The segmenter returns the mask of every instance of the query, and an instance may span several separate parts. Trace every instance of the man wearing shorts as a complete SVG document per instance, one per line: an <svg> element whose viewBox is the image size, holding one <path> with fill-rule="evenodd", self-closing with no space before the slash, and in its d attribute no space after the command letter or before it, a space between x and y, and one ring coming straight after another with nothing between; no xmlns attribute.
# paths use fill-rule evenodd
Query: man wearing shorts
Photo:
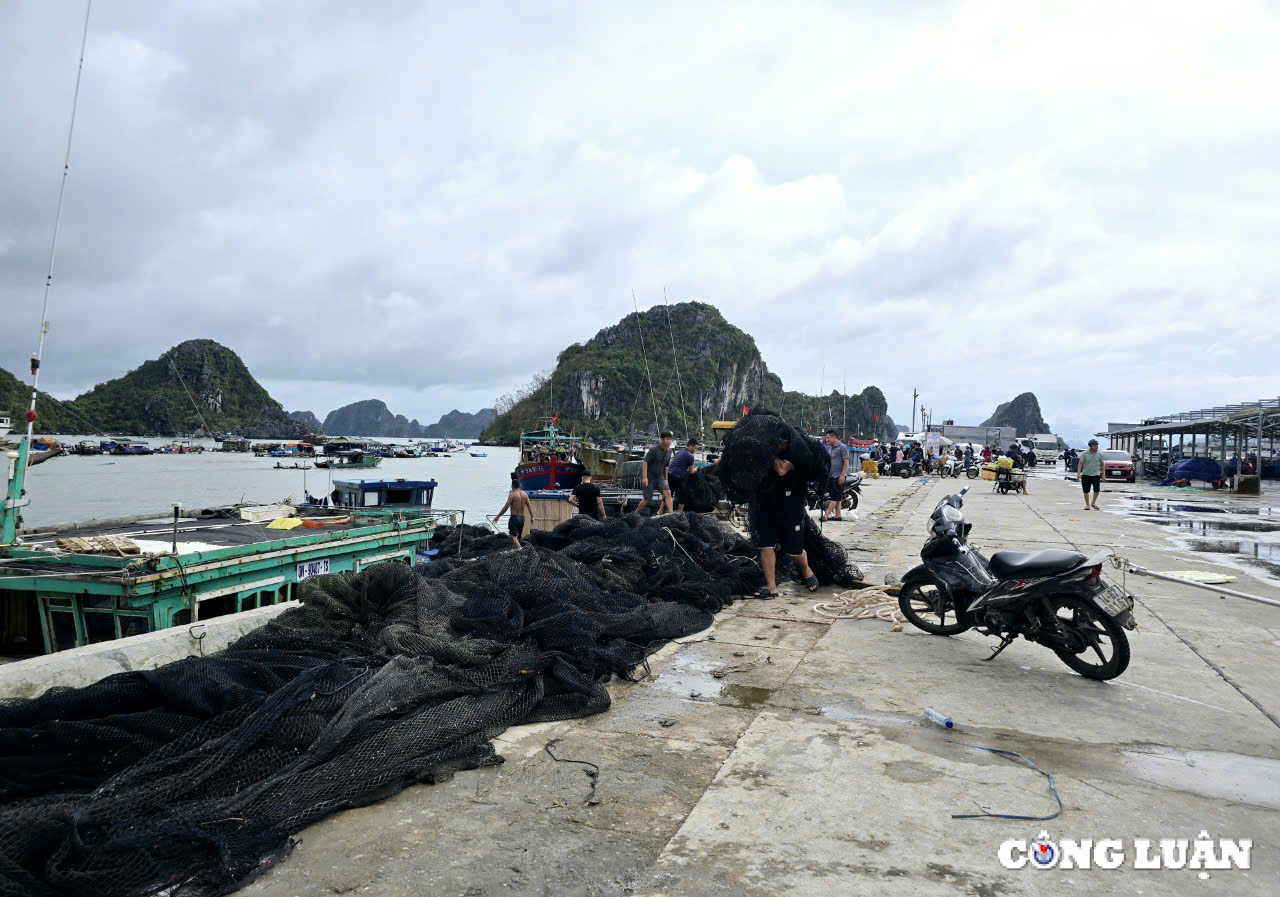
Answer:
<svg viewBox="0 0 1280 897"><path fill-rule="evenodd" d="M840 509L843 496L843 488L848 472L850 457L849 448L840 442L838 433L833 429L828 429L824 437L826 450L831 460L831 475L826 486L828 504L822 520L842 520Z"/></svg>
<svg viewBox="0 0 1280 897"><path fill-rule="evenodd" d="M775 545L791 557L798 565L803 582L811 593L818 588L818 580L809 567L804 549L804 526L807 513L805 480L792 463L790 440L784 436L775 450L775 458L765 486L759 491L749 507L749 521L752 540L760 555L760 561L766 584L755 596L765 600L777 598Z"/></svg>
<svg viewBox="0 0 1280 897"><path fill-rule="evenodd" d="M659 514L673 511L672 498L667 479L667 472L672 460L671 448L674 440L673 432L661 431L659 444L650 448L646 454L641 470L643 496L640 504L637 508L637 513L643 513L644 509L654 498L656 493L661 495Z"/></svg>
<svg viewBox="0 0 1280 897"><path fill-rule="evenodd" d="M1102 475L1102 457L1098 449L1098 439L1091 439L1088 444L1088 451L1080 455L1077 470L1077 480L1081 482L1084 495L1085 509L1097 510L1097 503ZM1092 499L1090 504L1090 492L1091 488L1093 493Z"/></svg>
<svg viewBox="0 0 1280 897"><path fill-rule="evenodd" d="M495 517L495 520L510 510L508 533L517 549L521 547L520 540L524 531L526 516L531 510L530 497L520 488L518 480L513 477L511 484L511 491L505 504Z"/></svg>

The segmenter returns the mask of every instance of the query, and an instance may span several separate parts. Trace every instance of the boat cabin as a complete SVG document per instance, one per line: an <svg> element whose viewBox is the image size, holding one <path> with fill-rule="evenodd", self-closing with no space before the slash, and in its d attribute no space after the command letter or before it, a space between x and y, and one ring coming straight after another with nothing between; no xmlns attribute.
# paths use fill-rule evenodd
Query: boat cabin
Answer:
<svg viewBox="0 0 1280 897"><path fill-rule="evenodd" d="M430 508L437 482L433 480L408 480L400 478L393 480L356 480L334 481L334 489L331 496L337 508L409 507Z"/></svg>

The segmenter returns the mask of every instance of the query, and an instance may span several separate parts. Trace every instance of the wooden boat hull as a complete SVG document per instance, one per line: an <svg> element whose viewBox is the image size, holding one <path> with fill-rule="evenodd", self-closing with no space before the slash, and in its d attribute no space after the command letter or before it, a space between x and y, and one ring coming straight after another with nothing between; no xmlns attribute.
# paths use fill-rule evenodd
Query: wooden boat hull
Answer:
<svg viewBox="0 0 1280 897"><path fill-rule="evenodd" d="M522 489L529 491L552 489L571 489L579 485L587 468L580 463L553 458L523 463L515 469Z"/></svg>

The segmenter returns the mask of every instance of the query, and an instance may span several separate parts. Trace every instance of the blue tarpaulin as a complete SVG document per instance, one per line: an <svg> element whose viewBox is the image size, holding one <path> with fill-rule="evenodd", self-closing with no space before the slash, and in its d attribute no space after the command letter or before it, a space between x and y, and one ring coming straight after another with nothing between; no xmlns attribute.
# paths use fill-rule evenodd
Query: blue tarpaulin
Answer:
<svg viewBox="0 0 1280 897"><path fill-rule="evenodd" d="M1196 480L1213 483L1217 483L1223 476L1219 462L1213 459L1196 457L1186 459L1174 463L1170 468L1168 476L1160 485L1167 485L1184 480Z"/></svg>

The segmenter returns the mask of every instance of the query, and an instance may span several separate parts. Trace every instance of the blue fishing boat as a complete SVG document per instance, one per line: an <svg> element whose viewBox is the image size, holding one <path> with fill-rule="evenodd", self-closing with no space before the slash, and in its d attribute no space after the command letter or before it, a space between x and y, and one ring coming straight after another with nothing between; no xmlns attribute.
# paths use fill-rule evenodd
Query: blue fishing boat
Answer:
<svg viewBox="0 0 1280 897"><path fill-rule="evenodd" d="M572 489L579 485L586 468L579 460L578 453L582 441L581 437L562 435L555 425L558 416L546 420L545 426L540 429L522 433L520 440L521 460L515 471L522 489L526 491Z"/></svg>

